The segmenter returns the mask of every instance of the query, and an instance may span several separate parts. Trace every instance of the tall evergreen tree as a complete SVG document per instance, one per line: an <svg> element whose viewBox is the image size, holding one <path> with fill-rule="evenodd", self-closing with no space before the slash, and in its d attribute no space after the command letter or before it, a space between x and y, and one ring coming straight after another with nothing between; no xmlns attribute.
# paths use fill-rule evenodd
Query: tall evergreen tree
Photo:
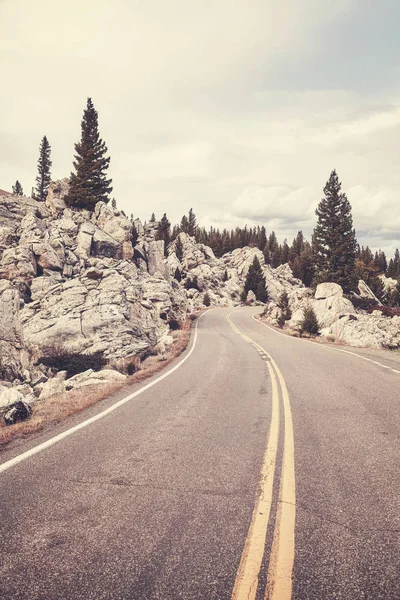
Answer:
<svg viewBox="0 0 400 600"><path fill-rule="evenodd" d="M15 185L12 186L12 193L15 195L23 195L23 189L21 183L17 180L15 184Z"/></svg>
<svg viewBox="0 0 400 600"><path fill-rule="evenodd" d="M50 169L52 165L51 157L51 147L46 136L46 134L42 139L39 150L38 169L38 175L36 179L36 187L34 193L35 200L43 201L46 199L51 179L51 174Z"/></svg>
<svg viewBox="0 0 400 600"><path fill-rule="evenodd" d="M187 216L185 215L184 215L181 220L180 227L179 225L180 232L182 232L188 234L189 232L189 221Z"/></svg>
<svg viewBox="0 0 400 600"><path fill-rule="evenodd" d="M157 228L156 239L164 241L164 253L167 258L168 254L168 248L170 241L170 223L165 212L161 219Z"/></svg>
<svg viewBox="0 0 400 600"><path fill-rule="evenodd" d="M253 291L256 296L256 298L262 302L266 302L267 298L265 279L263 273L260 263L256 255L254 258L252 265L250 265L246 278L244 288L246 298L249 290Z"/></svg>
<svg viewBox="0 0 400 600"><path fill-rule="evenodd" d="M334 169L324 188L324 197L320 202L316 211L318 221L313 234L313 250L316 269L315 283L330 281L340 284L347 293L355 286L354 266L356 250L356 240L353 225L350 204L345 194L341 192L341 184Z"/></svg>
<svg viewBox="0 0 400 600"><path fill-rule="evenodd" d="M81 124L81 141L75 144L76 155L73 165L77 173L71 173L70 187L67 200L70 206L92 210L98 201L103 201L107 203L112 189L111 185L112 180L106 178L106 173L110 162L110 158L106 157L107 149L104 141L100 138L98 128L98 114L93 105L91 98L88 98L86 107Z"/></svg>
<svg viewBox="0 0 400 600"><path fill-rule="evenodd" d="M194 213L192 208L190 208L188 216L188 235L191 236L195 236L197 225L195 213Z"/></svg>

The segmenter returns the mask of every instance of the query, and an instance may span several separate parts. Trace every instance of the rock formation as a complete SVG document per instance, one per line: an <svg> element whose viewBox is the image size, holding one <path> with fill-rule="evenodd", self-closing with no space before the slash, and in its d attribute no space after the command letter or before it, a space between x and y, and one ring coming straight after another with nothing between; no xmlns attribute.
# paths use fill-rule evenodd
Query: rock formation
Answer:
<svg viewBox="0 0 400 600"><path fill-rule="evenodd" d="M157 239L157 221L144 225L137 219L132 223L122 212L100 201L92 211L72 209L66 205L65 197L68 192L68 178L51 184L46 202L38 202L25 196L0 196L0 409L39 397L43 398L78 387L125 377L105 367L171 344L170 327L183 321L187 313L204 307L206 293L211 306L239 306L248 269L257 255L263 271L269 301L264 316L274 324L281 324L285 309L280 306L282 294L286 295L291 318L287 322L292 329L299 329L305 304L312 302L322 333L333 335L347 344L395 348L400 346L400 317L385 318L380 311L370 315L355 308L339 286L333 283L320 284L314 293L295 278L288 264L275 268L265 264L263 253L257 248L240 248L217 259L211 249L182 232L170 246L165 260L164 242ZM371 297L369 287L360 281L360 295ZM74 363L74 375L61 365L69 361ZM393 287L398 282L389 280L383 284ZM249 293L248 302L255 303L255 296Z"/></svg>

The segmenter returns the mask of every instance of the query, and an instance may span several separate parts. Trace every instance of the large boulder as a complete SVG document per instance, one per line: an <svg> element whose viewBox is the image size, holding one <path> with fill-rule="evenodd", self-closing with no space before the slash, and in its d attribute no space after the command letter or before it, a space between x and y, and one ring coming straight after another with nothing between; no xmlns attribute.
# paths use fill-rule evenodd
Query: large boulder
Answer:
<svg viewBox="0 0 400 600"><path fill-rule="evenodd" d="M192 237L183 232L181 232L175 241L171 244L170 251L175 253L178 238L182 248L182 257L181 264L184 270L189 270L198 266L207 261L211 263L215 262L216 260L215 256L211 248L208 247L203 244L198 244L193 236Z"/></svg>
<svg viewBox="0 0 400 600"><path fill-rule="evenodd" d="M47 208L52 216L56 216L63 211L66 207L65 197L68 195L69 187L69 178L65 178L54 182L51 182L49 188L47 197L45 203Z"/></svg>
<svg viewBox="0 0 400 600"><path fill-rule="evenodd" d="M118 210L103 202L98 202L95 207L94 215L97 227L109 235L120 243L126 242L130 242L132 238L132 222Z"/></svg>
<svg viewBox="0 0 400 600"><path fill-rule="evenodd" d="M164 240L155 240L148 243L146 248L147 264L149 274L153 275L157 272L167 279L171 278L170 277L169 267L165 264L164 251Z"/></svg>
<svg viewBox="0 0 400 600"><path fill-rule="evenodd" d="M226 268L235 269L239 277L244 281L247 275L249 269L253 262L255 257L257 257L261 266L264 267L265 264L263 252L255 247L245 247L243 248L236 249L230 253L223 256L221 260Z"/></svg>
<svg viewBox="0 0 400 600"><path fill-rule="evenodd" d="M328 327L343 316L350 314L355 314L355 310L351 301L339 295L335 295L322 299L316 300L311 304L317 317L320 329Z"/></svg>
<svg viewBox="0 0 400 600"><path fill-rule="evenodd" d="M384 348L395 349L400 348L400 317L396 316L391 318L383 316L380 311L375 311L371 314L348 315L332 324L329 329L329 334L333 335L343 343L356 347L361 347Z"/></svg>
<svg viewBox="0 0 400 600"><path fill-rule="evenodd" d="M343 296L343 290L341 286L335 283L329 282L318 284L316 290L315 295L315 299L319 300L320 299L325 299L330 297L339 296L339 297Z"/></svg>
<svg viewBox="0 0 400 600"><path fill-rule="evenodd" d="M84 222L79 226L79 231L77 235L77 244L74 252L77 257L84 260L90 257L93 238L96 229L94 225L90 222Z"/></svg>
<svg viewBox="0 0 400 600"><path fill-rule="evenodd" d="M43 386L39 396L39 400L44 400L49 398L53 396L64 394L66 390L64 378L60 377L53 377L46 382Z"/></svg>
<svg viewBox="0 0 400 600"><path fill-rule="evenodd" d="M0 264L0 278L4 279L13 280L17 279L25 282L29 282L37 275L37 264L32 249L27 246L10 248L4 251Z"/></svg>
<svg viewBox="0 0 400 600"><path fill-rule="evenodd" d="M102 256L111 258L116 256L119 251L121 246L120 242L110 235L99 229L95 228L91 250L91 254L94 256Z"/></svg>

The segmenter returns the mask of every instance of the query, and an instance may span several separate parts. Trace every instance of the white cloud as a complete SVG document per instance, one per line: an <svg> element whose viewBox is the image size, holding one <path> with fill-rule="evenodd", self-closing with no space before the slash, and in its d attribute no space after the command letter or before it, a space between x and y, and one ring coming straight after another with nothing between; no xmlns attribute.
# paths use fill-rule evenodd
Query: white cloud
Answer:
<svg viewBox="0 0 400 600"><path fill-rule="evenodd" d="M354 208L355 226L371 233L377 245L395 246L397 233L393 229L396 191L400 185L400 171L397 158L400 121L400 88L361 95L351 90L279 90L270 88L269 72L280 64L299 64L312 58L324 42L324 33L361 6L360 0L338 0L328 11L325 3L315 0L233 1L139 0L53 2L49 0L10 0L0 2L1 39L0 54L2 94L0 100L0 187L8 189L18 177L29 191L35 177L37 154L41 137L46 133L52 145L54 177L68 176L72 166L73 145L79 137L81 116L86 97L91 95L98 110L102 136L109 147L115 198L122 209L146 219L154 210L158 215L166 211L173 222L192 206L201 222L226 226L262 221L289 238L301 228L312 230L315 209L330 171L336 167Z"/></svg>

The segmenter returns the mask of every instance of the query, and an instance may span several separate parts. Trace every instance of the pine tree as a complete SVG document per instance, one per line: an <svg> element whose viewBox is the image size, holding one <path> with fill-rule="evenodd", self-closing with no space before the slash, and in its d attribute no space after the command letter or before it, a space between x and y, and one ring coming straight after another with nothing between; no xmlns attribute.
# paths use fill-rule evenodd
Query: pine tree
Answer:
<svg viewBox="0 0 400 600"><path fill-rule="evenodd" d="M246 297L249 291L253 291L257 299L265 303L267 298L265 280L261 266L257 256L254 256L254 259L252 265L250 265L246 278L244 288L244 293Z"/></svg>
<svg viewBox="0 0 400 600"><path fill-rule="evenodd" d="M394 256L393 264L394 266L395 277L400 277L400 255L399 250L400 249L396 248Z"/></svg>
<svg viewBox="0 0 400 600"><path fill-rule="evenodd" d="M281 310L284 321L289 320L291 317L291 311L289 307L289 299L288 295L286 291L284 291L280 296L277 304L278 306Z"/></svg>
<svg viewBox="0 0 400 600"><path fill-rule="evenodd" d="M268 298L265 280L263 276L259 282L257 286L256 292L255 292L257 300L263 303L266 303Z"/></svg>
<svg viewBox="0 0 400 600"><path fill-rule="evenodd" d="M15 195L23 195L23 190L22 186L18 180L17 180L15 184L15 185L12 186L12 193Z"/></svg>
<svg viewBox="0 0 400 600"><path fill-rule="evenodd" d="M131 215L131 222L132 226L131 235L131 242L133 247L136 245L138 237L138 232L135 225L133 218L133 215Z"/></svg>
<svg viewBox="0 0 400 600"><path fill-rule="evenodd" d="M38 175L36 179L36 186L33 197L37 200L42 201L46 199L51 179L51 174L50 169L52 165L51 157L51 148L46 136L46 134L42 139L39 150L38 169Z"/></svg>
<svg viewBox="0 0 400 600"><path fill-rule="evenodd" d="M324 188L325 197L320 202L316 211L318 221L313 234L313 250L316 269L315 279L316 283L331 281L341 285L346 292L351 291L355 284L354 266L356 250L356 240L353 225L350 204L345 194L341 192L341 184L334 169Z"/></svg>
<svg viewBox="0 0 400 600"><path fill-rule="evenodd" d="M396 267L394 263L394 260L391 258L389 261L389 263L387 271L387 276L391 278L395 278L396 276Z"/></svg>
<svg viewBox="0 0 400 600"><path fill-rule="evenodd" d="M205 295L204 293L203 302L204 306L209 307L211 303L211 299L208 291L206 291Z"/></svg>
<svg viewBox="0 0 400 600"><path fill-rule="evenodd" d="M288 263L289 259L289 247L287 243L287 240L285 239L282 245L281 254L281 264L284 264Z"/></svg>
<svg viewBox="0 0 400 600"><path fill-rule="evenodd" d="M188 235L194 237L195 235L197 226L196 221L196 217L194 213L192 208L190 208L188 218Z"/></svg>
<svg viewBox="0 0 400 600"><path fill-rule="evenodd" d="M156 221L155 213L153 212L150 219L150 222L153 223Z"/></svg>
<svg viewBox="0 0 400 600"><path fill-rule="evenodd" d="M98 201L109 202L109 194L113 191L111 185L112 180L106 178L106 172L109 166L110 158L105 156L107 152L107 148L103 140L100 138L98 128L98 114L93 105L91 98L88 98L86 107L81 124L81 141L75 144L76 155L73 165L77 173L71 173L70 187L67 200L70 206L92 210Z"/></svg>
<svg viewBox="0 0 400 600"><path fill-rule="evenodd" d="M156 240L164 240L164 254L166 258L168 255L168 248L170 241L170 223L165 212L158 225L156 235Z"/></svg>
<svg viewBox="0 0 400 600"><path fill-rule="evenodd" d="M117 208L117 204L115 199L113 196L111 203L112 208L115 209Z"/></svg>
<svg viewBox="0 0 400 600"><path fill-rule="evenodd" d="M180 227L179 225L180 232L182 232L188 234L189 232L189 224L188 217L185 215L184 215L181 220Z"/></svg>
<svg viewBox="0 0 400 600"><path fill-rule="evenodd" d="M301 331L302 333L305 332L311 335L317 335L319 332L319 326L317 318L314 310L311 305L307 305L303 310L303 319L300 325Z"/></svg>

